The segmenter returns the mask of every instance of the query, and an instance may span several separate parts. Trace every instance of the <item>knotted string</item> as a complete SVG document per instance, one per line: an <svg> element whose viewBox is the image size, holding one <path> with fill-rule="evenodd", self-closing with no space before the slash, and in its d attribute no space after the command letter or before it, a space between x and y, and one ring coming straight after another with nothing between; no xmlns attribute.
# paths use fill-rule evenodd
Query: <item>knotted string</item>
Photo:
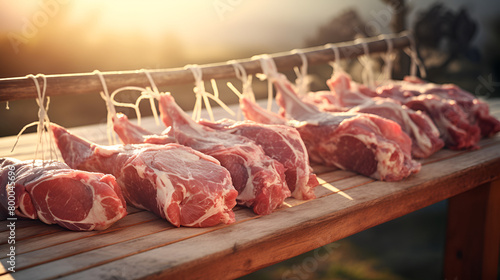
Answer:
<svg viewBox="0 0 500 280"><path fill-rule="evenodd" d="M278 73L277 68L274 61L272 57L267 54L264 54L252 57L252 60L259 60L260 62L263 73L255 75L261 80L268 79L268 96L267 111L271 111L272 107L273 95L273 80L278 77Z"/></svg>
<svg viewBox="0 0 500 280"><path fill-rule="evenodd" d="M111 146L118 143L116 136L113 132L113 119L116 114L116 111L112 100L107 87L106 82L102 74L99 70L95 70L93 73L97 75L102 85L103 89L104 90L100 92L101 97L102 97L106 104L107 110L107 134L108 142Z"/></svg>
<svg viewBox="0 0 500 280"><path fill-rule="evenodd" d="M340 56L339 45L329 43L325 45L325 48L331 48L334 54L334 61L329 62L329 64L333 69L333 73L338 73L343 72L343 70L340 64Z"/></svg>
<svg viewBox="0 0 500 280"><path fill-rule="evenodd" d="M298 49L295 49L291 51L292 54L296 54L300 56L302 63L300 69L300 71L298 67L294 67L294 73L295 71L297 77L296 82L297 89L299 96L303 96L307 94L309 91L309 84L310 82L307 75L308 65L307 57L305 55L303 51Z"/></svg>
<svg viewBox="0 0 500 280"><path fill-rule="evenodd" d="M202 79L202 72L201 68L197 65L186 65L184 69L189 69L192 73L194 77L195 81L195 86L193 90L196 96L195 105L193 109L192 119L197 121L201 119L202 99L204 100L208 112L211 120L213 121L213 114L209 103L206 97L206 93L204 83Z"/></svg>
<svg viewBox="0 0 500 280"><path fill-rule="evenodd" d="M409 55L411 59L410 72L410 76L415 77L417 74L417 66L419 71L422 78L426 78L426 74L425 67L422 62L419 58L417 53L416 44L413 35L413 34L409 31L408 30L407 35L410 41L410 47L405 49L404 51Z"/></svg>
<svg viewBox="0 0 500 280"><path fill-rule="evenodd" d="M364 54L358 57L359 62L363 65L363 69L362 74L363 83L369 87L369 88L373 88L375 87L374 76L373 67L373 63L369 56L370 55L368 46L367 42L363 41L359 43L363 46Z"/></svg>
<svg viewBox="0 0 500 280"><path fill-rule="evenodd" d="M203 100L211 121L215 121L212 109L209 100L209 98L216 102L220 106L231 115L233 116L237 115L229 107L220 100L217 86L215 80L211 78L212 89L213 87L214 94L211 94L206 91L202 78L202 72L201 68L197 65L186 65L184 69L189 69L193 74L195 81L195 86L193 90L196 95L195 107L193 109L193 113L192 118L196 121L201 120L202 101Z"/></svg>
<svg viewBox="0 0 500 280"><path fill-rule="evenodd" d="M245 68L239 63L235 60L231 60L227 62L227 63L232 65L235 71L236 78L240 80L242 84L242 92L238 91L231 82L227 83L228 87L240 98L245 97L249 99L254 102L256 101L254 93L252 87L252 77L251 75L247 75Z"/></svg>
<svg viewBox="0 0 500 280"><path fill-rule="evenodd" d="M238 96L239 100L246 98L251 101L255 103L256 101L255 95L252 88L252 76L247 74L245 68L239 63L235 60L231 60L227 62L227 63L232 65L234 69L236 78L240 80L242 84L242 92L239 91L231 82L227 82L227 86ZM242 112L240 107L237 114L237 120L242 120Z"/></svg>
<svg viewBox="0 0 500 280"><path fill-rule="evenodd" d="M386 35L381 35L382 39L383 38L387 45L387 52L381 56L384 62L384 64L381 75L380 74L381 79L379 79L383 82L390 80L392 77L393 62L395 58L396 54L393 51L394 47L393 46L392 36Z"/></svg>
<svg viewBox="0 0 500 280"><path fill-rule="evenodd" d="M148 70L144 69L141 69L145 74L149 81L152 89L152 91L147 88L146 87L148 93L154 97L154 98L159 99L160 95L161 95L158 88L155 83L151 76L151 75ZM149 97L151 109L157 126L160 125L158 114L155 104L154 99Z"/></svg>
<svg viewBox="0 0 500 280"><path fill-rule="evenodd" d="M32 126L37 125L37 137L38 139L35 151L35 159L38 157L39 147L41 145L43 165L45 162L45 142L48 142L49 148L49 152L50 160L58 159L52 136L52 133L45 133L50 131L50 120L48 116L48 112L50 101L50 97L46 97L46 93L47 83L45 75L39 74L35 76L31 74L26 76L27 78L31 78L34 82L37 93L36 101L39 107L38 114L39 120L31 123L24 126L18 134L15 142L12 148L11 152L13 152L17 144L20 137L26 129ZM43 86L40 90L40 85L38 81L38 77L41 77L43 81Z"/></svg>

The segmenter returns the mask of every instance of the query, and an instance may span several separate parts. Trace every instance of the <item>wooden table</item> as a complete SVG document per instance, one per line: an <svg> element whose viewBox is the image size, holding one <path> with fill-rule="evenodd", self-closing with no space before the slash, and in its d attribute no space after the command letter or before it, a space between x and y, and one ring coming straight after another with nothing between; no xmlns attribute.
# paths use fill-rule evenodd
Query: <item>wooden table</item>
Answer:
<svg viewBox="0 0 500 280"><path fill-rule="evenodd" d="M99 232L72 232L55 225L46 225L39 221L17 220L15 229L16 273L8 274L7 254L10 246L6 243L9 232L5 221L0 222L1 279L49 279L62 276L67 279L129 279L133 278L182 279L215 279L234 278L314 249L443 200L449 199L449 214L444 273L448 279L475 279L484 278L496 279L500 233L500 136L480 141L481 149L473 151L453 151L444 149L422 162L422 170L404 181L395 183L381 182L349 172L318 166L314 168L322 185L316 189L317 200L303 201L289 198L283 206L270 215L258 216L248 209L236 207L236 224L206 228L176 228L151 213L129 207L129 214L107 230ZM28 159L33 156L35 135L23 135L14 153L9 153L15 137L0 138L0 155ZM105 126L100 125L69 129L75 133L100 143L105 143ZM492 114L500 118L500 100L490 100ZM158 131L162 129L150 121L143 124Z"/></svg>

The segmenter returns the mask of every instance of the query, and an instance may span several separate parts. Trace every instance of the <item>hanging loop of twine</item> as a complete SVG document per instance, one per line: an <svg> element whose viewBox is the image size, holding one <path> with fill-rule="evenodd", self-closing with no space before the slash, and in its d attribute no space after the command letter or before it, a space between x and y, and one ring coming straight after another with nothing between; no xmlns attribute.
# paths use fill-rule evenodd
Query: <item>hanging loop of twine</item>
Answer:
<svg viewBox="0 0 500 280"><path fill-rule="evenodd" d="M50 160L57 159L58 158L54 144L53 137L52 133L50 133L50 120L48 116L48 113L50 101L50 97L46 97L47 81L45 75L41 74L37 74L36 76L30 74L25 77L33 79L34 84L36 89L37 95L36 102L39 108L38 113L38 118L39 120L26 125L25 125L17 135L16 140L12 148L11 152L13 152L18 142L20 137L24 132L28 128L32 126L37 126L37 137L38 139L35 151L34 159L38 158L38 154L41 145L41 151L43 164L45 164L45 141L49 146L49 154ZM41 88L38 79L40 77L43 81L43 85Z"/></svg>
<svg viewBox="0 0 500 280"><path fill-rule="evenodd" d="M296 81L296 85L298 90L299 97L300 96L306 95L309 91L309 84L310 82L307 75L308 65L307 57L306 56L302 50L298 49L295 49L291 51L292 54L296 54L300 56L302 63L300 67L300 71L298 67L294 67L294 71L295 71L297 77Z"/></svg>

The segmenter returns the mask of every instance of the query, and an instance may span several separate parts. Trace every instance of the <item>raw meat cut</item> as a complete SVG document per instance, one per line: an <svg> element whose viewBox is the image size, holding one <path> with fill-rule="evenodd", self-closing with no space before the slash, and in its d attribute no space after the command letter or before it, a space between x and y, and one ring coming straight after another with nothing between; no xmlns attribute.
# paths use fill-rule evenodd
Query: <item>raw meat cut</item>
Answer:
<svg viewBox="0 0 500 280"><path fill-rule="evenodd" d="M438 130L430 118L425 114L420 111L415 111L390 98L375 97L371 98L360 92L370 90L353 82L346 72L335 73L327 82L331 91L314 93L312 92L302 98L305 102L315 103L321 111L337 112L344 111L354 113L367 113L377 115L394 121L400 125L402 129L412 140L412 156L419 158L424 158L428 157L440 149L444 146L444 141L439 138L440 134Z"/></svg>
<svg viewBox="0 0 500 280"><path fill-rule="evenodd" d="M241 136L215 130L197 123L190 118L175 102L169 93L161 95L159 102L160 113L165 126L171 126L172 132L177 142L214 157L220 161L222 166L229 170L234 185L239 194L237 198L238 203L252 208L255 213L262 215L269 214L276 208L282 205L285 198L291 195L285 180L284 169L282 164L266 155L261 147L249 139Z"/></svg>
<svg viewBox="0 0 500 280"><path fill-rule="evenodd" d="M171 135L169 127L160 135L155 134L139 126L134 124L129 121L126 115L118 113L112 118L113 124L113 128L119 137L121 141L125 144L139 144L144 143L155 144L159 144L176 143L175 138Z"/></svg>
<svg viewBox="0 0 500 280"><path fill-rule="evenodd" d="M265 125L250 121L238 122L228 119L224 119L215 123L204 120L200 120L198 123L216 130L219 130L234 134L243 136L250 139L260 146L264 150L265 154L283 164L285 170L285 176L287 184L293 196L298 199L315 199L314 188L319 184L315 175L311 173L312 169L309 165L309 161L307 151L300 136L296 130L288 126L280 125ZM113 121L114 127L120 138L125 144L138 143L146 143L165 144L175 140L170 127L165 130L166 135L156 135L131 123L124 114L118 114L119 121Z"/></svg>
<svg viewBox="0 0 500 280"><path fill-rule="evenodd" d="M430 94L444 100L450 100L455 102L463 111L466 114L471 125L477 125L480 129L482 137L490 137L500 131L500 121L489 114L489 106L484 102L478 99L470 93L453 84L441 84L427 83L417 78L406 77L404 81L392 81L376 90L378 95L386 95L401 99L405 103L412 101L412 97Z"/></svg>
<svg viewBox="0 0 500 280"><path fill-rule="evenodd" d="M268 77L273 83L278 93L275 99L289 117L294 118L288 122L298 130L308 150L311 161L330 166L335 166L346 170L350 170L377 179L389 181L398 181L420 170L420 164L411 158L411 140L401 129L397 123L374 115L354 113L338 113L334 114L320 111L315 105L305 103L298 97L289 81L281 73ZM245 112L246 117L258 116L258 112ZM271 115L267 115L263 118L271 119ZM279 123L278 117L273 120Z"/></svg>
<svg viewBox="0 0 500 280"><path fill-rule="evenodd" d="M281 125L272 125L260 124L250 120L239 122L228 119L224 119L217 122L212 122L201 119L198 123L216 130L224 131L233 134L243 136L252 140L260 146L267 155L283 164L285 168L285 175L287 184L293 196L298 199L311 199L315 198L314 189L319 183L315 175L311 173L312 169L309 164L309 160L307 150L297 130L289 126Z"/></svg>
<svg viewBox="0 0 500 280"><path fill-rule="evenodd" d="M284 117L280 115L270 111L268 111L261 107L257 104L248 98L244 97L239 99L239 103L243 114L247 120L251 120L258 123L267 124L289 125L288 120Z"/></svg>
<svg viewBox="0 0 500 280"><path fill-rule="evenodd" d="M234 213L231 209L235 206L237 193L232 184L229 172L221 166L217 160L187 147L172 143L164 145L145 144L104 146L97 145L71 134L65 129L56 125L51 125L57 144L66 163L71 167L91 171L97 171L114 175L128 203L135 207L148 210L167 220L175 226L206 227L224 223L228 224L235 221Z"/></svg>
<svg viewBox="0 0 500 280"><path fill-rule="evenodd" d="M104 230L126 215L126 205L120 189L113 176L100 173L94 173L72 169L62 162L37 160L23 161L11 158L0 158L0 202L0 213L3 220L12 215L10 211L15 212L16 216L40 220L48 224L57 224L65 228L76 231ZM14 182L14 191L10 192L8 184ZM11 199L14 194L15 205L8 204Z"/></svg>
<svg viewBox="0 0 500 280"><path fill-rule="evenodd" d="M407 78L403 81L392 81L386 84L379 86L376 90L376 96L393 98L401 102L408 107L416 110L420 110L428 114L434 122L439 130L442 138L445 142L447 147L454 149L472 149L476 148L482 134L488 136L495 134L500 128L500 123L488 114L488 105L472 97L468 103L464 101L458 102L451 97L456 98L458 94L451 93L450 88L458 89L454 86L449 86L426 83L416 78Z"/></svg>
<svg viewBox="0 0 500 280"><path fill-rule="evenodd" d="M444 84L446 85L436 86L432 89L427 91L427 94L431 94L435 96L439 96L440 98L455 101L468 116L471 123L479 126L482 137L490 137L499 132L500 132L500 121L489 114L489 108L488 104L476 98L470 93L452 84Z"/></svg>
<svg viewBox="0 0 500 280"><path fill-rule="evenodd" d="M467 115L453 100L443 100L436 96L429 94L411 97L406 101L405 105L415 110L420 110L430 116L440 131L440 136L444 141L448 148L457 150L460 149L474 149L478 148L478 143L481 137L480 128L476 125L471 124L468 119Z"/></svg>

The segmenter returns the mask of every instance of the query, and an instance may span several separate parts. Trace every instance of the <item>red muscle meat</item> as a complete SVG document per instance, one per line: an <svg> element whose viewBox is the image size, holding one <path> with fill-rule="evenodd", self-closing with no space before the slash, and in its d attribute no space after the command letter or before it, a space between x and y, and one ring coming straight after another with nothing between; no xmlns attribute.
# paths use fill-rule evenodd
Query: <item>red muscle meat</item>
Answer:
<svg viewBox="0 0 500 280"><path fill-rule="evenodd" d="M213 129L199 124L192 120L175 102L171 94L163 94L160 99L160 111L162 119L166 126L170 126L175 139L179 143L212 156L220 161L222 166L229 170L234 185L239 194L237 198L238 203L252 208L255 213L263 215L271 213L276 208L282 205L285 198L291 195L285 180L284 169L282 164L266 155L262 148L248 138Z"/></svg>
<svg viewBox="0 0 500 280"><path fill-rule="evenodd" d="M118 113L113 117L113 128L119 137L121 141L125 144L138 144L145 143L154 144L158 144L177 143L174 137L169 134L167 129L162 135L155 134L129 121L126 115Z"/></svg>
<svg viewBox="0 0 500 280"><path fill-rule="evenodd" d="M65 161L70 167L86 170L113 174L116 178L126 199L132 206L150 211L167 220L175 226L206 227L224 223L228 224L235 221L233 209L236 203L237 192L232 185L230 174L213 158L187 147L176 144L158 145L147 144L129 145L102 146L91 143L70 133L60 126L51 125L58 146Z"/></svg>
<svg viewBox="0 0 500 280"><path fill-rule="evenodd" d="M9 158L1 158L0 163L0 200L1 204L0 213L3 219L7 218L10 214L9 204L10 196L8 185L13 182L15 203L13 212L18 216L33 219L38 219L48 224L57 224L65 228L76 231L104 230L126 215L126 205L120 189L113 176L100 173L94 173L72 169L67 165L61 162L35 160L25 161Z"/></svg>
<svg viewBox="0 0 500 280"><path fill-rule="evenodd" d="M320 111L315 105L305 103L299 98L285 76L281 75L271 78L278 92L277 101L287 115L293 119L288 122L298 130L308 150L311 161L330 166L335 166L342 169L354 171L377 179L389 181L397 181L419 171L420 167L419 163L411 159L411 140L401 129L397 123L374 115L366 114L340 113L334 114ZM245 116L250 117L259 114L256 112L250 113L246 111ZM272 119L268 114L265 118ZM273 120L279 122L278 117Z"/></svg>
<svg viewBox="0 0 500 280"><path fill-rule="evenodd" d="M393 99L377 97L369 98L367 93L369 89L363 87L353 82L347 73L336 73L327 82L331 91L327 92L311 93L303 98L304 101L313 103L319 107L322 111L336 112L343 111L354 113L365 113L377 115L390 120L394 121L400 125L402 129L412 140L412 156L419 158L424 158L428 157L440 149L444 146L444 142L440 137L439 131L431 119L425 114L420 111L413 110Z"/></svg>
<svg viewBox="0 0 500 280"><path fill-rule="evenodd" d="M280 125L266 125L250 121L238 122L233 120L225 119L215 123L204 120L200 120L198 123L216 130L220 130L233 134L240 135L252 140L264 150L265 154L283 164L285 171L285 176L287 184L293 196L298 199L315 199L314 188L319 184L315 175L311 173L312 169L309 164L307 151L300 136L296 130L288 126ZM165 130L166 134L158 135L141 128L137 130L137 126L131 123L124 114L117 114L117 121L113 121L113 125L121 140L127 144L147 142L148 143L165 144L175 140L170 127ZM129 135L135 135L131 138Z"/></svg>
<svg viewBox="0 0 500 280"><path fill-rule="evenodd" d="M285 175L287 184L293 196L298 199L311 199L315 198L314 189L319 183L315 175L311 173L312 169L309 164L309 160L307 150L297 130L289 126L283 125L267 125L248 120L247 121L239 122L232 120L226 119L213 123L202 119L199 123L212 129L224 131L234 134L243 136L252 140L264 149L265 154L282 163L285 168Z"/></svg>
<svg viewBox="0 0 500 280"><path fill-rule="evenodd" d="M376 91L376 96L388 97L396 99L412 109L425 111L433 118L445 141L447 146L453 149L476 148L481 136L486 137L490 137L500 131L500 122L489 114L489 108L487 104L474 97L473 95L455 85L447 84L442 85L425 82L417 78L407 77L402 81L391 81L378 87Z"/></svg>

